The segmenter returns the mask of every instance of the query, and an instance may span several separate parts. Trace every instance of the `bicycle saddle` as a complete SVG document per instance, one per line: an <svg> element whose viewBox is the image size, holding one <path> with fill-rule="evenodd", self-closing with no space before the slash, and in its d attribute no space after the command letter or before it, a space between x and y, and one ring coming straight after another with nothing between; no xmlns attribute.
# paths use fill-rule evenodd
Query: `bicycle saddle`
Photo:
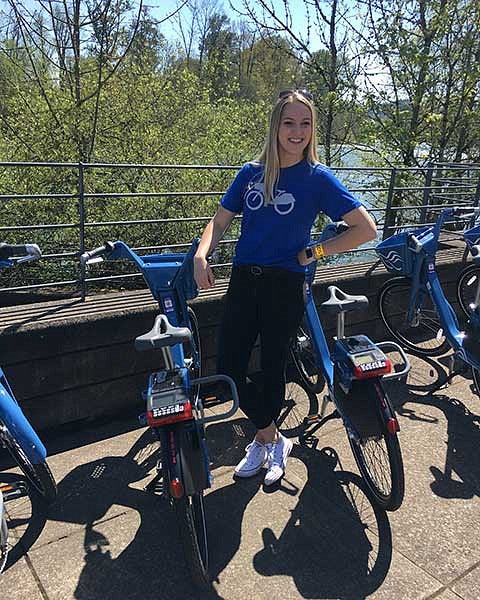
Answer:
<svg viewBox="0 0 480 600"><path fill-rule="evenodd" d="M189 328L185 327L177 327L170 324L166 315L160 313L156 318L153 326L151 330L135 339L135 350L144 351L154 349L158 349L180 343L188 342L192 339L192 334Z"/></svg>
<svg viewBox="0 0 480 600"><path fill-rule="evenodd" d="M332 314L338 314L342 312L345 312L367 307L369 303L367 297L362 295L350 295L344 292L339 288L333 285L328 287L328 291L330 296L327 300L320 304L320 308L325 312Z"/></svg>

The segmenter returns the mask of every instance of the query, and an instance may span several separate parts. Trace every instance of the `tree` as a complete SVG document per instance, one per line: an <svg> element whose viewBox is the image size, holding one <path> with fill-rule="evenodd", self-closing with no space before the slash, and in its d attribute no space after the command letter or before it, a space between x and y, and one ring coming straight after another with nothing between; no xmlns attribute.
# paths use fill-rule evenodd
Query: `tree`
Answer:
<svg viewBox="0 0 480 600"><path fill-rule="evenodd" d="M27 58L28 64L24 74L43 99L53 124L51 146L64 145L63 140L67 136L73 148L64 158L88 161L95 155L95 146L98 129L98 120L102 94L116 74L130 52L138 58L141 41L148 41L151 49L149 57L144 51L142 60L154 67L157 59L155 45L162 41L155 29L155 25L143 8L143 0L98 0L92 1L70 0L59 3L49 0L38 4L39 9L32 12L30 3L13 0L6 0L10 8L10 26L15 35L18 48ZM24 98L25 105L30 101L27 93ZM135 46L136 35L140 38Z"/></svg>
<svg viewBox="0 0 480 600"><path fill-rule="evenodd" d="M469 144L467 131L471 125L471 112L478 104L478 58L479 54L478 27L478 4L472 0L367 0L358 4L365 10L362 22L368 24L362 33L366 51L366 57L382 71L382 78L365 71L365 98L371 118L376 122L376 134L385 152L392 152L406 165L418 164L417 149L421 143L429 148L429 159L459 158L467 149Z"/></svg>
<svg viewBox="0 0 480 600"><path fill-rule="evenodd" d="M336 128L341 120L337 118L339 112L347 115L350 110L355 115L356 97L355 82L359 65L357 56L349 50L348 44L352 42L349 32L349 3L341 0L321 1L303 0L303 15L299 14L297 5L285 0L281 3L274 0L240 0L233 4L238 13L255 24L258 34L265 40L273 41L273 47L277 47L277 40L281 38L288 41L291 55L304 66L305 72L295 77L298 88L306 84L305 74L308 74L308 80L313 83L317 91L322 91L323 95L317 99L320 129L320 138L324 149L325 161L329 165L337 153L341 151L340 145L351 140L351 124L343 118L343 128ZM320 43L323 53L314 48L314 43Z"/></svg>

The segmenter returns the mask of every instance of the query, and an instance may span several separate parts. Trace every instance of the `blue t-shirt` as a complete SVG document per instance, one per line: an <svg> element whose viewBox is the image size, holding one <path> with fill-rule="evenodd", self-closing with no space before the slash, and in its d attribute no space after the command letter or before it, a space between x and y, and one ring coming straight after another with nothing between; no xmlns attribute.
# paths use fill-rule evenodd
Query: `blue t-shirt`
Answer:
<svg viewBox="0 0 480 600"><path fill-rule="evenodd" d="M298 252L307 246L310 240L311 228L318 214L322 212L329 216L332 221L339 221L347 213L361 205L327 168L320 164L311 165L305 159L293 166L281 169L278 184L275 189L273 203L265 206L262 180L263 166L250 163L245 164L237 174L221 201L221 205L231 212L243 214L240 237L236 246L233 263L237 265L254 264L281 267L294 271L302 272L306 269L300 265L297 259Z"/></svg>

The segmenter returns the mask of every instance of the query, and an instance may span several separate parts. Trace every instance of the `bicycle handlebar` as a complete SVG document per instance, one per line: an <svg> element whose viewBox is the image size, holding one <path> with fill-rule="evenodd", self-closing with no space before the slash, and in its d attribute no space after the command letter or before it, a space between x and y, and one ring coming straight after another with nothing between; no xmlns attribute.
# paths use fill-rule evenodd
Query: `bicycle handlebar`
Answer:
<svg viewBox="0 0 480 600"><path fill-rule="evenodd" d="M409 233L410 246L415 253L418 253L422 251L423 245L416 236L412 233L410 235Z"/></svg>
<svg viewBox="0 0 480 600"><path fill-rule="evenodd" d="M478 217L480 214L480 207L456 207L451 210L451 216L459 218L463 218L465 219L474 217Z"/></svg>
<svg viewBox="0 0 480 600"><path fill-rule="evenodd" d="M448 207L443 209L442 209L436 221L435 225L417 233L417 235L413 232L409 232L408 236L409 242L409 248L416 253L420 253L426 244L433 241L436 245L438 241L441 229L444 223L448 218L469 219L480 215L480 207Z"/></svg>
<svg viewBox="0 0 480 600"><path fill-rule="evenodd" d="M18 263L36 260L40 259L42 255L40 248L37 244L25 244L13 245L4 243L0 243L0 260L9 260Z"/></svg>
<svg viewBox="0 0 480 600"><path fill-rule="evenodd" d="M92 261L96 258L102 257L107 254L113 251L115 247L114 243L107 241L104 245L93 250L82 253L80 257L80 261L82 265L85 265Z"/></svg>

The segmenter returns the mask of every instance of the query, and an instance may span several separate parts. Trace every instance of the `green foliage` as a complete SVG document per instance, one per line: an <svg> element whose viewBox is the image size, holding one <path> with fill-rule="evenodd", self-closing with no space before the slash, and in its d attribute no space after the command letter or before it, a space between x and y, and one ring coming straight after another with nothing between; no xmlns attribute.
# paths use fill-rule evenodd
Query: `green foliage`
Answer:
<svg viewBox="0 0 480 600"><path fill-rule="evenodd" d="M364 59L382 66L385 80L364 83L355 75L356 54L347 34L357 34L346 19L337 35L344 41L315 50L299 47L284 31L269 29L257 34L250 23L234 24L221 12L211 11L205 30L194 39L201 50L194 56L180 52L178 43L167 40L150 13L144 10L137 20L133 9L139 3L120 0L94 4L80 3L92 20L92 26L79 30L87 41L74 56L69 42L61 46L62 14L71 5L67 2L50 20L39 12L32 16L32 23L3 28L18 35L0 41L0 160L71 163L75 166L0 169L0 195L27 195L24 199L11 198L0 201L0 221L3 227L61 224L57 230L14 230L2 232L6 241L21 242L33 235L45 252L59 255L42 271L47 281L62 269L62 278L76 279L79 271L75 254L83 243L89 248L110 239L125 239L131 246L150 248L186 244L204 228L235 170L183 168L174 165L214 165L237 166L254 157L262 147L270 105L280 89L306 86L314 93L319 115L320 155L338 165L347 148L365 146L371 165L390 163L415 164L417 147L421 144L429 149L429 159L478 161L480 157L479 80L480 76L479 5L472 0L367 0L359 5L371 9L372 19L364 18ZM89 225L81 240L78 162L171 165L168 169L91 167L84 169L84 207ZM109 225L114 221L131 222L149 220L149 224ZM397 183L407 187L413 183L403 173ZM411 197L399 194L396 204L411 203ZM231 245L222 245L222 258L227 260ZM236 221L227 237L234 238L239 231ZM19 35L20 27L32 26L25 38ZM171 223L178 217L190 219L180 226ZM41 194L60 194L67 197L48 199ZM385 185L378 176L371 184Z"/></svg>

